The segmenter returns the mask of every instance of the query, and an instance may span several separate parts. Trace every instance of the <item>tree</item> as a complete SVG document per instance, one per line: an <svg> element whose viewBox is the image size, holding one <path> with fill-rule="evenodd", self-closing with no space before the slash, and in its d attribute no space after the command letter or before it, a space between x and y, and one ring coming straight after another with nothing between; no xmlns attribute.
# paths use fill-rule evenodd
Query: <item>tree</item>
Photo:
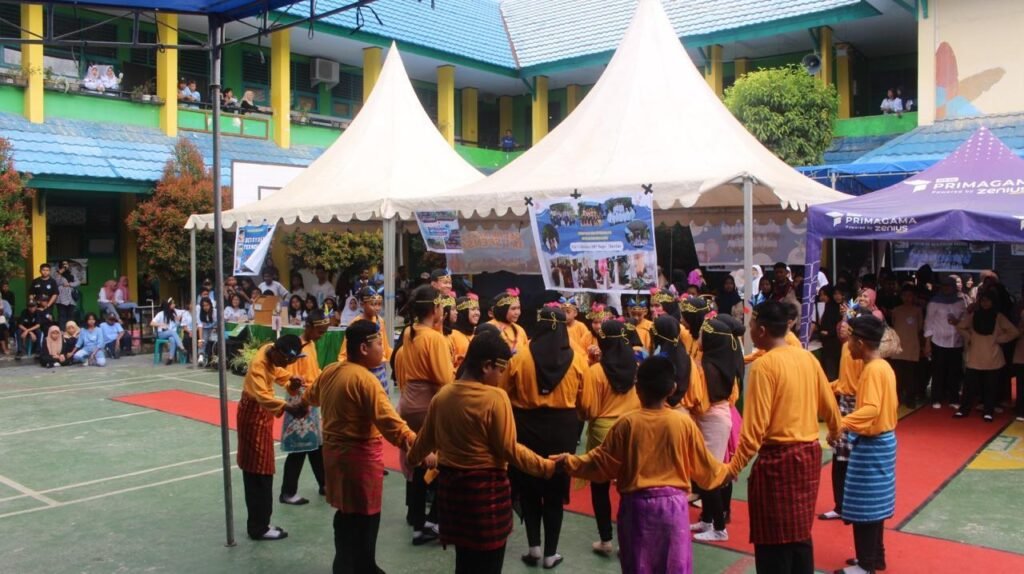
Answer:
<svg viewBox="0 0 1024 574"><path fill-rule="evenodd" d="M25 267L24 260L28 257L31 241L25 241L30 236L28 210L34 191L25 188L26 178L16 171L12 156L12 148L8 140L0 137L0 278L21 277Z"/></svg>
<svg viewBox="0 0 1024 574"><path fill-rule="evenodd" d="M203 163L202 157L195 145L181 138L177 143L151 198L139 204L127 219L128 228L136 233L138 248L150 270L177 282L181 286L186 285L190 274L190 232L183 227L191 214L212 213L214 205L212 176ZM197 232L196 250L197 272L209 275L213 273L215 248L212 232ZM229 208L230 196L224 187L221 191L225 209ZM225 241L226 253L231 242ZM230 255L224 259L230 263Z"/></svg>
<svg viewBox="0 0 1024 574"><path fill-rule="evenodd" d="M786 67L762 70L749 73L738 79L734 85L725 91L724 103L733 114L759 141L787 163L794 166L819 164L823 162L823 154L832 142L834 121L838 111L838 96L834 87L825 85L816 77L809 74L798 66L792 65Z"/></svg>
<svg viewBox="0 0 1024 574"><path fill-rule="evenodd" d="M312 230L304 232L298 231L284 236L283 241L288 248L293 268L314 268L320 264L330 273L340 272L346 275L361 271L379 263L382 259L383 247L383 238L381 232L345 233Z"/></svg>

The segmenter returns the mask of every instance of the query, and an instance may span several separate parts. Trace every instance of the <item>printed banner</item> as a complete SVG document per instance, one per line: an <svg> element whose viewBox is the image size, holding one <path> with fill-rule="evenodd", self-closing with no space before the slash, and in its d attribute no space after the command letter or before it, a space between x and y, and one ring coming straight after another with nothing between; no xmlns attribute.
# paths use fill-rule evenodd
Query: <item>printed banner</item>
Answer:
<svg viewBox="0 0 1024 574"><path fill-rule="evenodd" d="M276 224L241 225L236 232L235 248L233 262L233 276L260 276L263 264L267 256L272 239Z"/></svg>
<svg viewBox="0 0 1024 574"><path fill-rule="evenodd" d="M638 191L622 193L605 198L583 197L535 201L530 210L534 240L546 288L565 291L635 292L639 289L647 290L656 285L657 269L652 202L653 194L646 194L638 185Z"/></svg>
<svg viewBox="0 0 1024 574"><path fill-rule="evenodd" d="M431 212L416 212L416 216L421 235L428 251L447 254L463 252L463 243L457 211L433 211Z"/></svg>
<svg viewBox="0 0 1024 574"><path fill-rule="evenodd" d="M899 271L915 271L925 264L930 265L934 271L959 271L980 272L994 267L994 247L993 243L894 241L892 245L892 269Z"/></svg>
<svg viewBox="0 0 1024 574"><path fill-rule="evenodd" d="M752 261L756 265L771 265L781 260L791 265L801 265L805 264L806 222L795 224L783 215L778 224L775 219L759 220L755 219L753 239L754 256ZM744 225L740 219L730 223L709 224L704 226L691 225L690 229L693 236L698 260L702 266L735 266L742 267L744 255L743 250L743 237Z"/></svg>
<svg viewBox="0 0 1024 574"><path fill-rule="evenodd" d="M531 228L525 227L521 229L461 229L463 252L446 255L448 269L454 274L463 275L482 273L493 273L505 271L522 275L537 275L540 271Z"/></svg>

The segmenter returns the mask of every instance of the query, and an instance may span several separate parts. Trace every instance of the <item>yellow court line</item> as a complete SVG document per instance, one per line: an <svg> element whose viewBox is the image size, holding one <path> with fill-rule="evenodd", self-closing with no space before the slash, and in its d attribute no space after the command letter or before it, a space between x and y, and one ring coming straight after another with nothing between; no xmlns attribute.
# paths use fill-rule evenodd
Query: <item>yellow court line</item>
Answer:
<svg viewBox="0 0 1024 574"><path fill-rule="evenodd" d="M1024 470L1024 423L1017 421L1006 428L1003 433L993 439L979 455L967 467L971 470Z"/></svg>

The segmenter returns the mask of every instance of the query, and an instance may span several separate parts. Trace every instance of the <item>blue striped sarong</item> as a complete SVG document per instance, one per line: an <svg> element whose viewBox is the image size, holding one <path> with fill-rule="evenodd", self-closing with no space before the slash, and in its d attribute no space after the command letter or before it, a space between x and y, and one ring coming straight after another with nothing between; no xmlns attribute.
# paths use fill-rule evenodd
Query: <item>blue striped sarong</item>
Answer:
<svg viewBox="0 0 1024 574"><path fill-rule="evenodd" d="M842 519L847 522L856 523L867 523L881 521L892 517L895 509L895 475L896 439L893 430L874 437L853 435L853 447L849 459L842 508Z"/></svg>
<svg viewBox="0 0 1024 574"><path fill-rule="evenodd" d="M380 381L382 387L386 394L389 393L389 380L387 374L387 367L386 363L374 368L370 369L372 374Z"/></svg>

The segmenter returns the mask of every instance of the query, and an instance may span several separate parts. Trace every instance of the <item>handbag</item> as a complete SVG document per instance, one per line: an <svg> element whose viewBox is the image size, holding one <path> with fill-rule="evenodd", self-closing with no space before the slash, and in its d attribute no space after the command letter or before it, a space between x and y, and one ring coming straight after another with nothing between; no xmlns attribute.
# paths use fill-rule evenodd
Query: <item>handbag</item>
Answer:
<svg viewBox="0 0 1024 574"><path fill-rule="evenodd" d="M898 333L890 326L886 325L882 340L879 346L879 351L881 358L889 358L901 354L903 351Z"/></svg>

